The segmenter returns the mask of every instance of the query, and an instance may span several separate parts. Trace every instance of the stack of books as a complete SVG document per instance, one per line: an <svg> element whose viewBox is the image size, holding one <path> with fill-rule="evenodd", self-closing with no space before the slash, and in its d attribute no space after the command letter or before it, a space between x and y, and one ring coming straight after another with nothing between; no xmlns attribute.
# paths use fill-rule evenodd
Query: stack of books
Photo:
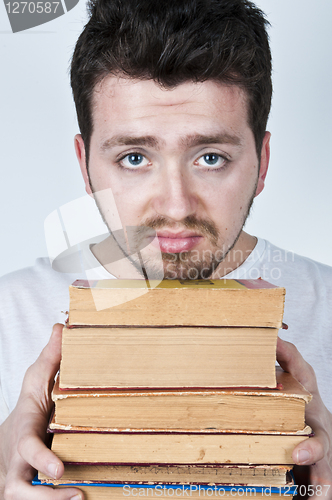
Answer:
<svg viewBox="0 0 332 500"><path fill-rule="evenodd" d="M39 481L59 487L74 484L84 491L87 500L132 496L227 496L293 495L293 484L289 472L292 467L292 450L311 433L304 420L305 406L312 396L290 375L275 367L277 334L282 322L285 290L261 280L223 280L147 282L143 280L109 280L101 282L76 281L70 288L70 306L68 322L64 329L60 374L53 391L55 410L49 429L53 433L52 450L65 464L65 475L56 482L39 473Z"/></svg>

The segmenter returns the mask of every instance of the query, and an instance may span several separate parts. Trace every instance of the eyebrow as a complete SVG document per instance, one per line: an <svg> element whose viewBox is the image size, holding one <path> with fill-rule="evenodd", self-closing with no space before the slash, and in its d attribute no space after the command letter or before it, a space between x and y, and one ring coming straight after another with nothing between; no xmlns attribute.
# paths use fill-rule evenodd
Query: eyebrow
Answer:
<svg viewBox="0 0 332 500"><path fill-rule="evenodd" d="M189 148L197 146L204 144L229 144L239 146L242 144L241 138L237 136L226 133L220 133L222 134L210 135L205 135L197 134L189 135L181 139L181 144Z"/></svg>
<svg viewBox="0 0 332 500"><path fill-rule="evenodd" d="M101 151L104 152L117 146L147 146L152 147L158 150L165 142L153 136L137 136L117 135L103 142L101 146ZM194 134L181 138L180 141L181 146L188 148L199 146L205 144L229 144L239 146L242 144L241 138L238 136L225 133L220 133L222 134L210 135Z"/></svg>
<svg viewBox="0 0 332 500"><path fill-rule="evenodd" d="M131 136L117 135L103 142L101 146L101 151L104 152L117 146L147 146L152 147L156 149L159 149L161 141L156 138L152 136Z"/></svg>

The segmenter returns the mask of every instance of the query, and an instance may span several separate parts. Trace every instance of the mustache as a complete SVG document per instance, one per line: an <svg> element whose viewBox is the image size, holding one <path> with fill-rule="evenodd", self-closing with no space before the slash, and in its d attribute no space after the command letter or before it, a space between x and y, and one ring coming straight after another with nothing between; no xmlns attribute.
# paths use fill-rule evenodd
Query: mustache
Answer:
<svg viewBox="0 0 332 500"><path fill-rule="evenodd" d="M206 219L198 219L195 215L191 215L178 222L172 221L162 216L151 217L145 220L141 225L137 227L137 236L155 236L155 230L166 228L171 229L185 228L199 233L203 236L207 236L216 246L219 237L219 233L216 226L212 220Z"/></svg>

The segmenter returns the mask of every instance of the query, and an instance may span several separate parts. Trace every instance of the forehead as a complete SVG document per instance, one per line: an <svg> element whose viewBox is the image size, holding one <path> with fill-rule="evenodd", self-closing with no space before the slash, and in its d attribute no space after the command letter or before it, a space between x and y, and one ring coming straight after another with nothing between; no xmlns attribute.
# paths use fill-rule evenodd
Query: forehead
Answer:
<svg viewBox="0 0 332 500"><path fill-rule="evenodd" d="M153 80L137 80L112 76L108 76L95 86L92 103L93 129L109 127L126 130L130 127L141 127L154 121L160 124L169 122L178 123L201 123L207 125L207 122L221 122L229 127L238 127L247 123L247 97L245 92L237 86L231 86L208 80L200 83L186 82L170 89L163 88Z"/></svg>

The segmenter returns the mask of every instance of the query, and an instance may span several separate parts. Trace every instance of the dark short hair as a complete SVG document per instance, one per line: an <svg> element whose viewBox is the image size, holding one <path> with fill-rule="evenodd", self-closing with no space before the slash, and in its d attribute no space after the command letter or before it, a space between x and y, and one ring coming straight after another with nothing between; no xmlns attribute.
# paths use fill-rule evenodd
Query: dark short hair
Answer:
<svg viewBox="0 0 332 500"><path fill-rule="evenodd" d="M108 75L117 74L136 79L153 79L165 88L172 88L187 81L200 82L211 80L242 87L246 91L248 98L248 122L254 134L257 153L259 158L271 104L272 89L271 74L271 56L266 28L268 23L263 12L248 0L90 0L88 7L90 18L77 42L71 63L71 83L79 124L88 159L91 134L93 129L92 110L92 98L95 85Z"/></svg>

